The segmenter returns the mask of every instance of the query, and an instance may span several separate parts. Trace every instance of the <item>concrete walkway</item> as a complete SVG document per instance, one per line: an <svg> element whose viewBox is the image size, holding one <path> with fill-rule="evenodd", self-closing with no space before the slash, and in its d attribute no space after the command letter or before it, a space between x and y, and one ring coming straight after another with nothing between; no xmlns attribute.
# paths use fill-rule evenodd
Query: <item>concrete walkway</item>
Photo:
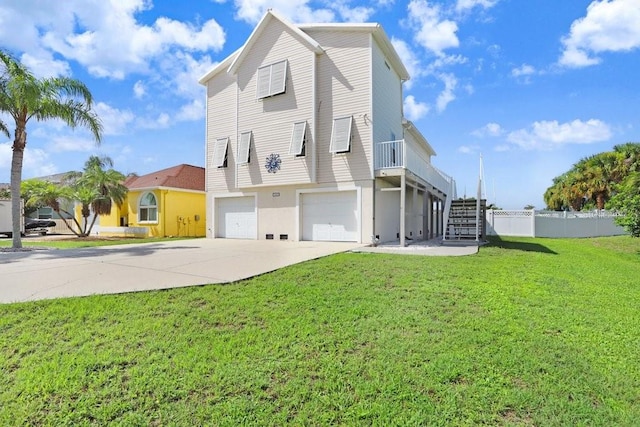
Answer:
<svg viewBox="0 0 640 427"><path fill-rule="evenodd" d="M268 241L263 240L195 239L141 244L136 244L65 250L45 249L17 252L0 252L0 303L6 303L44 299L164 289L206 284L227 283L248 278L301 262L345 251L430 256L463 256L477 253L478 247L475 243L442 245L440 240L423 241L404 247L394 243L374 247L353 243Z"/></svg>
<svg viewBox="0 0 640 427"><path fill-rule="evenodd" d="M352 243L308 242L216 239L194 239L142 244L136 244L65 250L38 250L18 252L0 252L0 303L5 303L53 298L106 294L171 288L214 283L225 283L244 279L308 260L358 248L364 245Z"/></svg>
<svg viewBox="0 0 640 427"><path fill-rule="evenodd" d="M354 249L353 252L381 253L392 254L431 256L464 256L477 254L479 246L475 241L471 242L459 241L453 241L443 244L441 238L424 241L418 241L410 244L404 247L400 246L399 242L383 244L373 247L363 247Z"/></svg>

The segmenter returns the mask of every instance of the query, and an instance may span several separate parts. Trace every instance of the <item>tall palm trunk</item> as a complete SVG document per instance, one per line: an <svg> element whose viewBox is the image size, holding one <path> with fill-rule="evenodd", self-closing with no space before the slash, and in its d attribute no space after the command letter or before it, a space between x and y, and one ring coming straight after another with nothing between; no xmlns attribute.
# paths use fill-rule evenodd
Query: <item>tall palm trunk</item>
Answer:
<svg viewBox="0 0 640 427"><path fill-rule="evenodd" d="M598 210L603 210L605 207L605 193L603 192L598 192L596 195L596 205Z"/></svg>
<svg viewBox="0 0 640 427"><path fill-rule="evenodd" d="M26 125L23 123L17 123L14 142L12 149L13 151L11 169L11 183L10 183L12 211L12 247L16 249L22 248L21 233L22 216L20 184L21 180L23 163L24 151L26 144Z"/></svg>

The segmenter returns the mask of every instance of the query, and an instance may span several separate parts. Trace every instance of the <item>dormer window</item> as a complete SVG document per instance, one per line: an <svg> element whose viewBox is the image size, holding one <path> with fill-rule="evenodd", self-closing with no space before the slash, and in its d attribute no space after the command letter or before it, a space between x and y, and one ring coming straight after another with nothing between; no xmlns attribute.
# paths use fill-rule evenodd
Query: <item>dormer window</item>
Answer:
<svg viewBox="0 0 640 427"><path fill-rule="evenodd" d="M302 122L295 123L293 128L292 137L290 145L289 154L292 154L296 156L305 156L306 128L306 121Z"/></svg>
<svg viewBox="0 0 640 427"><path fill-rule="evenodd" d="M260 99L276 95L285 92L286 88L287 59L269 65L258 68L257 83L257 98Z"/></svg>

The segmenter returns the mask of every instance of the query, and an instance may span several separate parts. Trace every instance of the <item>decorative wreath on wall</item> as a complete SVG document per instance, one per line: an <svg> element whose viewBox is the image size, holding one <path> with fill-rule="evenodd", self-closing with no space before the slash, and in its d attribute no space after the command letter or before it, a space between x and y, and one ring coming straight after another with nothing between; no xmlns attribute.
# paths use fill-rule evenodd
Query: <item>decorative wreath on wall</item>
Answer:
<svg viewBox="0 0 640 427"><path fill-rule="evenodd" d="M266 159L265 167L269 173L273 173L275 174L279 169L280 171L282 161L279 154L271 153Z"/></svg>

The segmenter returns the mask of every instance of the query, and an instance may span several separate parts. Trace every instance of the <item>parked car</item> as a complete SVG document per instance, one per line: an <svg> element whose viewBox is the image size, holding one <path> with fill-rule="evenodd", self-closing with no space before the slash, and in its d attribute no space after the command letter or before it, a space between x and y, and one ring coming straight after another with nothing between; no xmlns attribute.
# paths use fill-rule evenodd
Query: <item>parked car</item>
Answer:
<svg viewBox="0 0 640 427"><path fill-rule="evenodd" d="M54 227L57 225L55 221L48 219L41 219L25 218L25 234L34 233L38 233L42 235L46 235L49 230L47 228Z"/></svg>

